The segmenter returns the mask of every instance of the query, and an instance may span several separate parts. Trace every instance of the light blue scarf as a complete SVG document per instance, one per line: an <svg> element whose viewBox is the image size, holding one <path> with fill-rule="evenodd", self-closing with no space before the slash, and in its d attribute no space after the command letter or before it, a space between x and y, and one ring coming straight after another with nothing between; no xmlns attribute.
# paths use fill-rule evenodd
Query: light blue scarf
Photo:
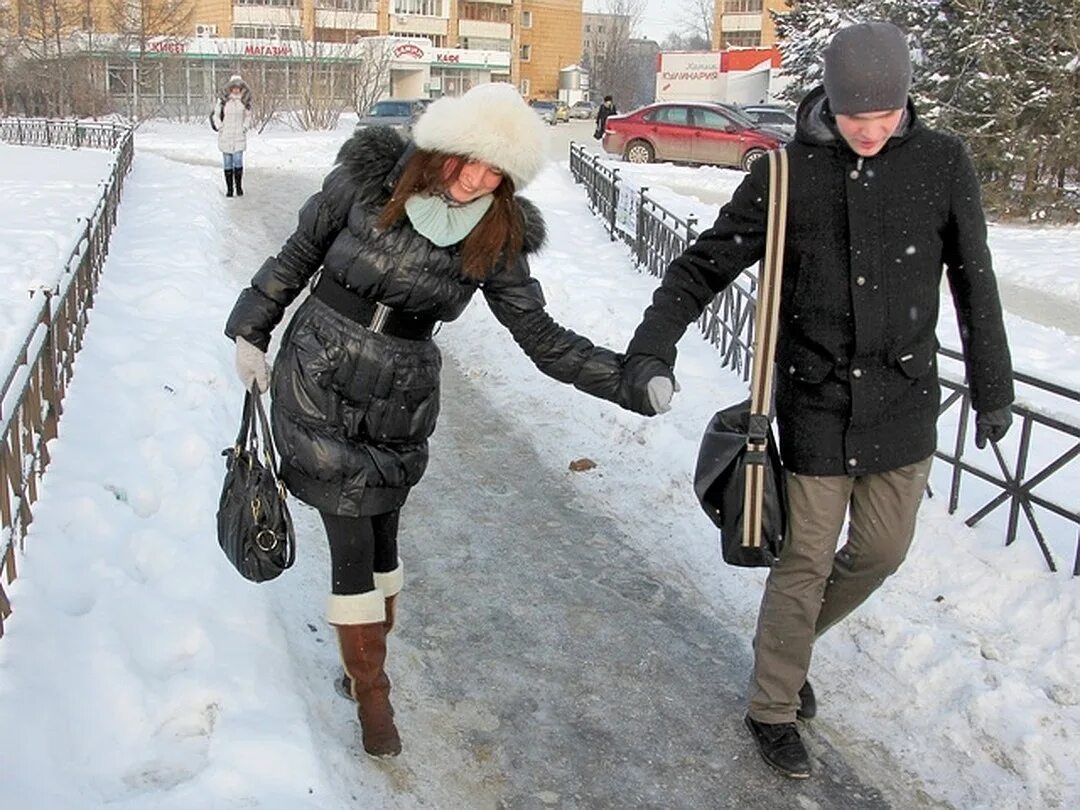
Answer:
<svg viewBox="0 0 1080 810"><path fill-rule="evenodd" d="M440 196L430 196L414 194L405 203L406 214L416 231L439 247L444 247L460 242L465 239L486 213L493 201L493 196L489 194L465 204L455 204Z"/></svg>

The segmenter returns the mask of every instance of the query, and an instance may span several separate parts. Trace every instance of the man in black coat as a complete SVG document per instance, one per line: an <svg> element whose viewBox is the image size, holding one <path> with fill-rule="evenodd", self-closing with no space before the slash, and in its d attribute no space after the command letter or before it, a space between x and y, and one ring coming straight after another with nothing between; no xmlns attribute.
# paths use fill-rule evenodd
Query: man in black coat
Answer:
<svg viewBox="0 0 1080 810"><path fill-rule="evenodd" d="M598 109L596 117L596 129L594 135L596 139L602 138L605 130L607 119L612 115L618 114L613 99L612 95L606 95L601 105Z"/></svg>
<svg viewBox="0 0 1080 810"><path fill-rule="evenodd" d="M812 717L816 709L807 676L814 639L860 604L900 565L910 544L934 449L939 402L935 336L943 265L955 303L976 420L976 445L999 440L1010 426L1013 395L1011 364L974 168L960 140L922 125L910 100L911 61L902 31L887 23L865 23L840 30L825 52L824 87L811 92L799 107L796 139L789 145L790 183L776 368L776 413L788 491L789 531L779 562L770 572L759 616L747 724L767 762L789 777L808 777L811 767L794 720ZM764 255L768 191L767 160L755 164L713 225L670 266L628 348L625 372L655 411L666 410L672 392L676 342L714 296ZM847 515L851 521L845 546L835 549Z"/></svg>

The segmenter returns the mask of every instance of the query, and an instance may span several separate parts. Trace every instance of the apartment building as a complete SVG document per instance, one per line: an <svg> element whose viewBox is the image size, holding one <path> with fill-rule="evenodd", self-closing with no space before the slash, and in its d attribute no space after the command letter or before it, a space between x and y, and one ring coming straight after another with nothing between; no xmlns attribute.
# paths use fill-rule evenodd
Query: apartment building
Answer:
<svg viewBox="0 0 1080 810"><path fill-rule="evenodd" d="M158 95L162 111L197 109L213 98L217 87L234 71L250 77L255 85L280 87L287 100L298 91L298 63L317 59L326 72L323 84L337 93L346 92L347 80L334 81L376 51L388 54L390 64L385 96L404 97L457 95L480 83L499 81L515 83L525 97L556 97L560 69L579 60L582 0L275 0L190 0L189 4L172 0L78 0L69 7L71 20L62 33L102 63L108 93L115 99L147 92ZM137 22L140 9L150 31ZM14 0L16 4L27 5L31 0Z"/></svg>
<svg viewBox="0 0 1080 810"><path fill-rule="evenodd" d="M562 68L577 64L581 56L582 14L582 0L515 0L520 6L519 42L517 56L520 67L519 90L528 99L558 99L560 72Z"/></svg>
<svg viewBox="0 0 1080 810"><path fill-rule="evenodd" d="M785 0L716 0L716 12L714 16L713 41L715 50L742 47L767 47L775 45L777 41L775 25L769 13L771 11L788 11Z"/></svg>

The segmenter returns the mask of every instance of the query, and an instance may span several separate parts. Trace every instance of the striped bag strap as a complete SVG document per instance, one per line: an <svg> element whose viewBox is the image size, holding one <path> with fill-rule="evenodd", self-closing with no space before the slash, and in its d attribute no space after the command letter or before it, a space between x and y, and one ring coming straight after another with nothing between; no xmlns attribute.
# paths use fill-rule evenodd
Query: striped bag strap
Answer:
<svg viewBox="0 0 1080 810"><path fill-rule="evenodd" d="M751 379L749 430L745 470L746 477L743 522L743 547L761 547L762 514L766 465L766 450L769 431L769 416L774 378L774 360L776 352L788 199L788 156L784 149L769 152L769 189L765 255L759 279L756 307L754 352Z"/></svg>

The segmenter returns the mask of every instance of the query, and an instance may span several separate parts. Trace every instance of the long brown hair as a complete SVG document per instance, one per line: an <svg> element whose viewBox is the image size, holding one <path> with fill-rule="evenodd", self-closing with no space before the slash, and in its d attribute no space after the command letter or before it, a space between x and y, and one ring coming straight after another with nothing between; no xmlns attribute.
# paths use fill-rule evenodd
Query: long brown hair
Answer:
<svg viewBox="0 0 1080 810"><path fill-rule="evenodd" d="M514 197L514 185L509 176L505 176L493 192L493 202L483 217L465 239L463 247L463 271L465 276L474 280L482 280L501 260L512 261L523 250L524 226L523 215ZM466 158L428 150L417 150L407 163L390 199L382 210L378 224L383 229L390 228L404 218L406 199L415 194L442 194L456 182L464 165L468 162Z"/></svg>

